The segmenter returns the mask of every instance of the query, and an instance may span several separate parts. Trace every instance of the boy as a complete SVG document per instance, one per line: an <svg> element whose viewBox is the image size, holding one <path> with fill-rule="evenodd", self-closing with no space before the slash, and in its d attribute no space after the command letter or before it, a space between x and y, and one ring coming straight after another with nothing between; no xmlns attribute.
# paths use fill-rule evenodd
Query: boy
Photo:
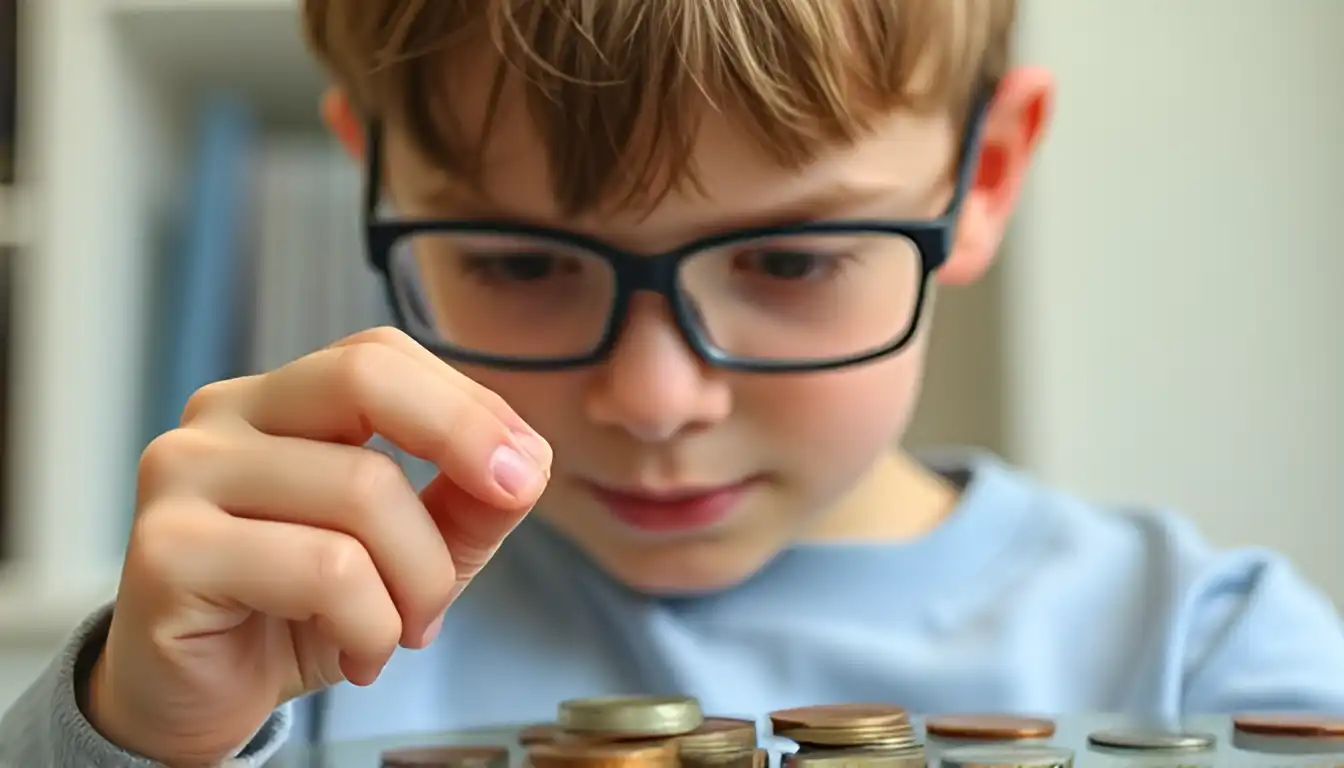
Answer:
<svg viewBox="0 0 1344 768"><path fill-rule="evenodd" d="M288 735L327 740L548 718L560 698L616 692L689 692L715 713L750 713L833 700L892 701L918 712L1124 712L1147 718L1254 709L1344 712L1344 631L1334 609L1279 558L1262 552L1215 553L1176 517L1100 509L1040 487L986 456L962 456L935 468L889 450L915 404L934 284L968 283L988 269L1049 113L1054 90L1046 73L1008 67L1014 8L1009 0L439 0L307 0L307 29L338 86L323 103L331 130L370 169L369 248L406 332L365 332L268 374L206 387L142 460L139 513L116 606L91 618L0 729L0 764L16 765L260 764ZM420 492L393 462L364 446L375 433L435 468Z"/></svg>

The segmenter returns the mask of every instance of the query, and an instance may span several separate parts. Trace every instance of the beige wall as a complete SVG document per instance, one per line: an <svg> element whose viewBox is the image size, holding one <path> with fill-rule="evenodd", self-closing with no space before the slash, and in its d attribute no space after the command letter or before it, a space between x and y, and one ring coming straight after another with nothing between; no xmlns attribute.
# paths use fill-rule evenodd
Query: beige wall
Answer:
<svg viewBox="0 0 1344 768"><path fill-rule="evenodd" d="M1001 312L1003 283L996 268L979 283L973 286L941 290L933 319L928 365L923 394L904 445L912 450L957 446L973 446L986 448L1001 454L1006 450L1002 400L1003 370Z"/></svg>

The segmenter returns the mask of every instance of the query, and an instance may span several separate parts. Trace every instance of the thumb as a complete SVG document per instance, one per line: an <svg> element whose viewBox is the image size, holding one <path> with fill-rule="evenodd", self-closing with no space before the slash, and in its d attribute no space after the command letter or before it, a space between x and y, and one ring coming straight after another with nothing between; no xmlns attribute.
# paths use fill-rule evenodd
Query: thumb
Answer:
<svg viewBox="0 0 1344 768"><path fill-rule="evenodd" d="M488 504L466 492L446 475L440 474L420 494L421 500L436 525L448 548L455 566L459 589L485 566L507 536L525 518L531 507L518 510L503 510Z"/></svg>

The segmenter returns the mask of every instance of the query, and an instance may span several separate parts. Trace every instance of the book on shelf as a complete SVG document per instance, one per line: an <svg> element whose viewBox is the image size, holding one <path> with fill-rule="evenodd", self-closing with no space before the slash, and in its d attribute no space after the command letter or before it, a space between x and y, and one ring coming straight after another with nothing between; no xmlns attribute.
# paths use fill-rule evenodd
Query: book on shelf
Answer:
<svg viewBox="0 0 1344 768"><path fill-rule="evenodd" d="M14 183L18 140L20 61L20 22L21 0L0 0L0 184L9 185Z"/></svg>

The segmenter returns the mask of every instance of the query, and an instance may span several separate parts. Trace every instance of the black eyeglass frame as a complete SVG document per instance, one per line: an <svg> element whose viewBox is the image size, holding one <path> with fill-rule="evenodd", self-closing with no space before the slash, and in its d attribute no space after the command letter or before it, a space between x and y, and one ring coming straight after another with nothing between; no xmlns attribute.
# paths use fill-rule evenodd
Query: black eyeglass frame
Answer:
<svg viewBox="0 0 1344 768"><path fill-rule="evenodd" d="M961 208L977 168L982 129L990 101L981 98L971 112L958 149L958 168L953 195L942 216L926 220L840 220L748 228L701 238L661 254L632 253L604 241L567 230L498 219L381 219L378 215L382 174L382 130L379 121L370 121L366 127L366 165L362 217L368 260L380 275L397 324L431 352L449 361L520 371L555 371L587 366L603 361L617 345L634 294L645 290L666 298L682 338L699 357L714 367L735 371L765 373L812 372L855 366L894 354L909 344L916 333L925 307L930 279L945 262L953 246ZM716 347L701 329L677 282L680 265L687 259L704 251L749 240L810 234L879 234L905 237L916 246L922 263L918 291L908 327L889 344L849 356L818 359L753 359L729 354ZM399 239L426 233L472 233L536 237L587 251L607 261L615 278L615 291L602 337L592 349L580 355L544 358L491 355L463 349L439 338L422 338L414 332L406 297L399 290L390 257Z"/></svg>

